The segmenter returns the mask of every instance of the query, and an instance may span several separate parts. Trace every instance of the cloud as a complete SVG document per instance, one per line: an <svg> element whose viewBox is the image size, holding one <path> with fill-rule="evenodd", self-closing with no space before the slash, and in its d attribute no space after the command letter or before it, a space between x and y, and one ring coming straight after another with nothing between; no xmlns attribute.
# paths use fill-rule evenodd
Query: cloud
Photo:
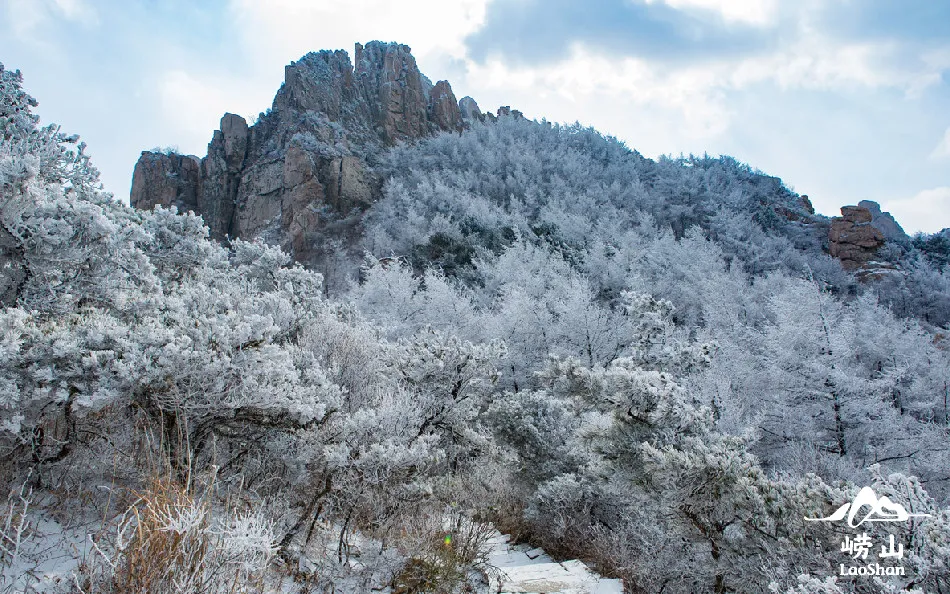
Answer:
<svg viewBox="0 0 950 594"><path fill-rule="evenodd" d="M488 5L484 25L466 39L470 59L481 62L499 58L510 64L541 67L571 59L571 49L579 45L612 59L641 58L666 68L680 68L700 64L728 64L723 70L730 86L771 81L783 88L839 89L860 86L872 88L895 87L912 99L942 82L942 76L950 67L950 18L950 4L946 9L928 8L919 13L945 19L935 26L917 15L904 14L891 0L805 0L792 4L781 4L772 0L602 0L582 5L566 0L496 0ZM929 32L919 39L912 34L917 27ZM863 23L866 33L852 23Z"/></svg>
<svg viewBox="0 0 950 594"><path fill-rule="evenodd" d="M950 159L950 127L948 127L944 133L943 137L930 154L930 159L935 160Z"/></svg>
<svg viewBox="0 0 950 594"><path fill-rule="evenodd" d="M543 94L546 99L556 97L565 105L565 113L574 113L573 119L584 113L619 105L628 113L649 108L659 109L673 116L680 133L695 137L709 137L723 131L730 116L724 101L713 91L718 72L701 66L669 72L640 58L611 59L592 52L579 44L569 49L570 56L559 63L532 68L509 64L497 58L483 64L471 62L466 79L467 84L484 92L507 93L511 95ZM537 116L558 117L553 114L542 113Z"/></svg>
<svg viewBox="0 0 950 594"><path fill-rule="evenodd" d="M183 152L203 156L213 131L218 128L221 117L227 111L238 114L253 123L254 115L262 110L261 106L269 103L274 91L265 91L258 85L247 86L240 81L206 74L198 76L181 69L168 70L159 77L158 86L165 127L163 138L167 138L166 144L176 146Z"/></svg>
<svg viewBox="0 0 950 594"><path fill-rule="evenodd" d="M99 21L98 15L94 7L82 0L53 0L52 4L56 12L68 21L79 23L88 26L98 25Z"/></svg>
<svg viewBox="0 0 950 594"><path fill-rule="evenodd" d="M942 186L920 191L912 197L890 201L883 203L882 208L891 212L894 216L905 228L918 230L928 233L935 233L950 225L945 216L938 216L950 211L950 186Z"/></svg>
<svg viewBox="0 0 950 594"><path fill-rule="evenodd" d="M617 57L641 57L663 62L684 60L703 61L723 55L748 54L773 45L775 37L768 29L734 18L738 11L719 0L600 0L583 3L566 0L497 0L488 5L484 26L465 40L472 58L481 61L500 56L508 61L523 64L540 64L556 62L569 56L569 49L579 43L605 54Z"/></svg>
<svg viewBox="0 0 950 594"><path fill-rule="evenodd" d="M412 0L396 3L385 0L351 0L347 2L315 2L311 0L274 0L264 3L253 0L230 0L229 9L232 18L243 33L243 44L251 50L247 54L269 62L276 61L282 65L311 51L321 49L344 49L351 52L355 43L373 40L396 41L410 45L417 60L436 53L459 57L465 52L460 40L481 26L487 0L460 0L452 3L439 0Z"/></svg>
<svg viewBox="0 0 950 594"><path fill-rule="evenodd" d="M905 51L893 43L837 40L812 34L805 36L774 51L737 60L732 70L731 83L737 88L763 81L771 82L783 89L807 89L833 91L859 88L899 90L910 98L919 97L923 91L939 82L944 68L940 63L932 65L922 60L899 58Z"/></svg>
<svg viewBox="0 0 950 594"><path fill-rule="evenodd" d="M902 0L898 2L891 0L828 0L817 6L815 22L831 35L855 38L897 40L916 43L937 42L943 46L950 37L950 3L931 0Z"/></svg>
<svg viewBox="0 0 950 594"><path fill-rule="evenodd" d="M7 0L6 18L15 36L22 41L38 45L48 45L39 41L37 33L39 29L47 27L59 20L88 27L99 25L98 13L94 7L82 0Z"/></svg>
<svg viewBox="0 0 950 594"><path fill-rule="evenodd" d="M778 15L778 5L777 0L644 0L648 5L660 1L678 10L684 10L697 9L717 13L727 22L737 22L763 26L774 23Z"/></svg>

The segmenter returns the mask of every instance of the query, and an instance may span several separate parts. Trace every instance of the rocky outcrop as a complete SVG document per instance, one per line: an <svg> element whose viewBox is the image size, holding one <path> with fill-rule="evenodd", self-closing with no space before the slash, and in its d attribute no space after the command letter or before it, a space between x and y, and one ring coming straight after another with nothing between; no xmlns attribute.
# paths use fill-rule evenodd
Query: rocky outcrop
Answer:
<svg viewBox="0 0 950 594"><path fill-rule="evenodd" d="M882 232L872 224L873 215L868 208L860 206L843 206L841 210L842 217L833 217L829 233L829 244L830 254L841 261L843 267L848 270L857 270L872 262L879 248L885 244L885 238Z"/></svg>
<svg viewBox="0 0 950 594"><path fill-rule="evenodd" d="M463 127L463 121L460 107L448 82L443 80L438 82L429 92L429 119L443 130L452 130L461 131Z"/></svg>
<svg viewBox="0 0 950 594"><path fill-rule="evenodd" d="M199 212L198 201L199 186L201 175L201 162L197 157L149 151L143 151L134 168L130 199L131 207L143 209L151 209L158 205L165 207L176 206L181 212L192 211Z"/></svg>
<svg viewBox="0 0 950 594"><path fill-rule="evenodd" d="M858 206L867 209L871 214L871 224L879 230L880 230L886 240L900 242L909 240L908 236L890 213L886 211L882 212L879 203L868 200L863 200L858 203Z"/></svg>
<svg viewBox="0 0 950 594"><path fill-rule="evenodd" d="M421 137L431 132L427 115L428 95L424 87L423 78L407 45L371 43L364 46L356 43L355 60L355 77L363 99L381 130L384 140L390 143L397 141Z"/></svg>
<svg viewBox="0 0 950 594"><path fill-rule="evenodd" d="M460 114L464 122L484 121L485 116L481 111L477 103L473 98L466 96L459 101Z"/></svg>
<svg viewBox="0 0 950 594"><path fill-rule="evenodd" d="M220 129L215 131L208 147L208 154L201 164L201 181L198 196L198 210L204 217L213 238L221 240L233 233L233 220L236 198L247 153L249 137L248 126L242 117L234 114L226 113L220 121Z"/></svg>
<svg viewBox="0 0 950 594"><path fill-rule="evenodd" d="M815 210L812 203L807 195L801 195L799 199L802 207L808 214L813 215L815 214Z"/></svg>
<svg viewBox="0 0 950 594"><path fill-rule="evenodd" d="M511 116L517 118L523 118L523 113L517 109L513 109L509 106L500 106L497 110L497 117L502 117Z"/></svg>
<svg viewBox="0 0 950 594"><path fill-rule="evenodd" d="M785 204L776 203L772 205L774 211L789 221L810 224L814 223L816 219L815 214L815 210L808 196L806 195L801 195ZM782 185L781 179L768 176L762 176L760 183L765 182L765 184L771 183L774 187L770 190L774 191Z"/></svg>
<svg viewBox="0 0 950 594"><path fill-rule="evenodd" d="M299 262L316 265L335 234L345 234L348 226L359 224L357 214L371 204L382 182L373 173L373 162L386 146L414 140L441 131L458 131L482 115L473 99L458 103L447 80L434 85L420 73L408 45L376 42L356 45L353 64L345 50L312 52L285 67L285 79L274 100L272 108L251 127L238 115L225 114L213 135L204 158L144 151L135 168L130 200L134 207L147 209L159 204L202 214L212 236L220 240L227 238L261 239L283 247Z"/></svg>

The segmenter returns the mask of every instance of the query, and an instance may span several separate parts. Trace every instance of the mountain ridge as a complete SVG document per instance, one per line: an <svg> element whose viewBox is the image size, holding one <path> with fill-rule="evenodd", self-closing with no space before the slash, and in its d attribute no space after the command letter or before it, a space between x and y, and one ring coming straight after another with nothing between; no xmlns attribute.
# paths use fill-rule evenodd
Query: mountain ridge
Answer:
<svg viewBox="0 0 950 594"><path fill-rule="evenodd" d="M361 243L364 213L381 198L387 173L381 163L390 147L418 142L441 133L459 133L476 125L507 117L522 118L521 112L502 105L495 114L482 112L472 97L457 99L448 81L431 82L419 69L409 46L393 42L370 41L365 45L356 42L352 62L346 50L313 51L286 66L284 79L269 110L250 126L240 115L224 114L203 158L167 152L143 151L134 170L129 202L134 208L149 209L159 205L202 215L213 239L259 239L286 250L296 261L329 273L331 258L358 262L365 247ZM912 242L892 216L870 200L842 207L840 218L817 214L807 197L786 189L781 179L750 170L750 183L757 187L758 203L741 206L765 227L789 236L798 248L831 255L859 280L868 281L903 272L899 263ZM669 221L675 234L680 235L703 218L687 215Z"/></svg>

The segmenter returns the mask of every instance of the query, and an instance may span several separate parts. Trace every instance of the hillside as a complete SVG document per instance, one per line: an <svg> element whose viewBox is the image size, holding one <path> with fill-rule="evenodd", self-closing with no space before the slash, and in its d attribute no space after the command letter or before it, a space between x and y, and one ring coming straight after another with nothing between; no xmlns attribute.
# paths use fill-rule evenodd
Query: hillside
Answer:
<svg viewBox="0 0 950 594"><path fill-rule="evenodd" d="M153 592L486 592L498 579L492 559L516 554L522 572L539 565L596 569L608 585L620 579L626 592L930 592L950 588L950 441L948 328L950 304L945 234L910 237L872 202L842 207L842 217L825 218L781 181L727 157L648 158L593 129L528 120L508 107L486 115L470 97L457 101L447 81L433 84L420 73L407 46L371 42L355 50L311 53L289 66L272 107L253 123L225 113L204 157L144 151L133 173L130 208L101 191L84 146L54 126L41 127L19 73L2 69L0 172L0 305L0 444L7 454L0 475L11 494L0 521L0 584L12 591ZM913 520L859 526L876 543L896 538L903 555L880 581L838 571L853 558L839 547L858 525L805 521L829 516L859 495L872 486L879 514L905 505ZM500 550L498 529L521 543Z"/></svg>

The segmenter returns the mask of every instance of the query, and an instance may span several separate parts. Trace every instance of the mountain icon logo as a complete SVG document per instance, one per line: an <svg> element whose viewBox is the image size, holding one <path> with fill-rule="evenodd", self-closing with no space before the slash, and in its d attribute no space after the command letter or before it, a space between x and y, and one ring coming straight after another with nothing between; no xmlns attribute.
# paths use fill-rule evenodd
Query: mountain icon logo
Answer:
<svg viewBox="0 0 950 594"><path fill-rule="evenodd" d="M914 517L932 517L931 514L909 514L902 505L893 502L886 496L878 498L873 490L869 487L863 487L851 503L846 503L828 517L820 518L803 518L807 521L820 522L836 522L845 519L849 527L855 528L866 522L902 522ZM861 515L863 509L868 510Z"/></svg>

